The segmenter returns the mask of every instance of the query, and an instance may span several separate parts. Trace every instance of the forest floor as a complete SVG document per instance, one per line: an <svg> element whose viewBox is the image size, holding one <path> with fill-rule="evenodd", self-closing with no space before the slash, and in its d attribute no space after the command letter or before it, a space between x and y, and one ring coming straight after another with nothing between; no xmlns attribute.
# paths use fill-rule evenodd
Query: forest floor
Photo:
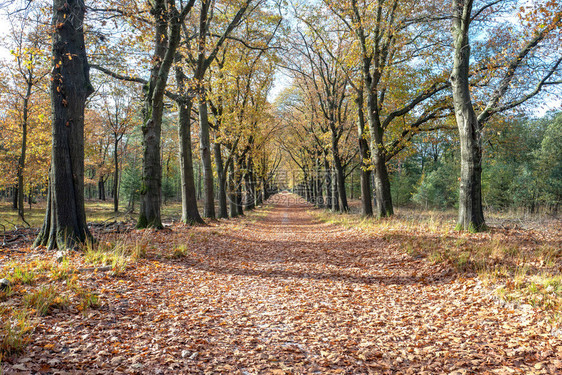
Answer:
<svg viewBox="0 0 562 375"><path fill-rule="evenodd" d="M358 226L324 220L304 202L278 203L241 218L193 228L174 225L160 232L116 229L122 233L99 233L98 248L68 254L61 263L53 264L54 252L25 246L0 248L0 264L19 280L8 293L0 294L0 317L12 313L10 330L28 333L28 345L5 355L1 367L3 374L129 373L144 374L220 373L229 374L474 374L549 374L562 373L562 330L558 319L541 304L504 303L477 274L448 261L432 261L410 242L411 251L400 246L407 242L404 236L393 238L392 231L378 232ZM57 295L40 315L40 306L33 302L54 289ZM99 247L115 248L128 244L130 250L106 259ZM18 320L13 311L27 309L37 314ZM92 269L91 262L111 263L111 267Z"/></svg>

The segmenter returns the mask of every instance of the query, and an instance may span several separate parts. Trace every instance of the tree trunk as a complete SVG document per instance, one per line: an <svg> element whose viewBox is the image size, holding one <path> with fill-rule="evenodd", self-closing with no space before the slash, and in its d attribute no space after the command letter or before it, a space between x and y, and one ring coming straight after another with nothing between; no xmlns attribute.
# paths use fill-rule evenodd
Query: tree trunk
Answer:
<svg viewBox="0 0 562 375"><path fill-rule="evenodd" d="M98 199L104 201L106 200L105 187L105 181L103 176L100 176L99 180L98 181Z"/></svg>
<svg viewBox="0 0 562 375"><path fill-rule="evenodd" d="M360 168L361 174L361 193L362 215L368 217L373 216L372 197L371 182L370 184L371 174L365 161L370 159L369 152L369 146L367 141L365 138L365 120L363 108L363 95L362 91L359 91L356 101L358 112L358 139L360 151L360 155L362 159Z"/></svg>
<svg viewBox="0 0 562 375"><path fill-rule="evenodd" d="M214 143L215 164L216 164L218 180L219 194L218 198L219 204L219 218L228 219L227 194L226 196L226 177L224 172L224 168L220 143Z"/></svg>
<svg viewBox="0 0 562 375"><path fill-rule="evenodd" d="M315 161L316 165L316 184L317 198L316 203L317 207L322 208L326 207L325 206L323 195L323 189L321 171L319 160L318 156Z"/></svg>
<svg viewBox="0 0 562 375"><path fill-rule="evenodd" d="M350 199L353 200L354 198L354 175L353 170L350 175L351 179L350 184L350 191L349 189L350 195Z"/></svg>
<svg viewBox="0 0 562 375"><path fill-rule="evenodd" d="M326 198L324 203L326 208L327 209L332 209L332 177L330 171L330 167L326 157L324 155L324 170L325 178Z"/></svg>
<svg viewBox="0 0 562 375"><path fill-rule="evenodd" d="M31 95L32 86L32 82L28 80L26 95L23 100L23 110L22 133L21 153L18 162L17 176L18 184L18 204L17 208L19 217L25 222L24 211L24 175L26 155L27 145L27 137L29 109L29 99Z"/></svg>
<svg viewBox="0 0 562 375"><path fill-rule="evenodd" d="M162 0L152 2L151 14L156 18L155 48L150 78L149 82L145 89L144 123L142 128L143 134L144 155L143 162L143 184L141 190L141 205L137 228L143 228L150 227L158 229L164 228L161 221L161 198L162 170L160 148L162 119L164 106L164 95L170 69L174 60L180 40L181 22L177 7L170 5L166 10L166 2Z"/></svg>
<svg viewBox="0 0 562 375"><path fill-rule="evenodd" d="M482 131L473 107L469 87L469 71L470 49L468 33L472 7L472 0L453 0L453 11L456 17L453 18L454 64L450 80L451 80L456 120L459 131L461 150L461 168L459 202L459 210L457 226L458 230L480 231L486 228L483 212L481 188L482 158L482 147L481 143Z"/></svg>
<svg viewBox="0 0 562 375"><path fill-rule="evenodd" d="M269 188L267 180L265 177L262 177L262 182L263 192L262 203L265 203L269 198Z"/></svg>
<svg viewBox="0 0 562 375"><path fill-rule="evenodd" d="M235 183L234 183L236 194L235 203L236 201L237 216L244 216L244 210L243 193L242 189L243 173L242 169L244 168L244 162L243 158L239 158L238 163L238 169L235 174Z"/></svg>
<svg viewBox="0 0 562 375"><path fill-rule="evenodd" d="M13 210L17 210L18 208L18 199L19 195L18 190L18 185L16 184L17 185L13 187L12 202L12 208Z"/></svg>
<svg viewBox="0 0 562 375"><path fill-rule="evenodd" d="M210 129L208 119L208 110L204 91L200 97L199 109L200 131L200 145L201 159L203 166L203 178L205 187L204 192L204 215L206 218L215 219L216 216L214 202L214 184L212 166L210 144Z"/></svg>
<svg viewBox="0 0 562 375"><path fill-rule="evenodd" d="M339 191L339 187L336 168L332 168L332 194L331 198L332 202L332 211L336 212L340 212Z"/></svg>
<svg viewBox="0 0 562 375"><path fill-rule="evenodd" d="M35 242L35 246L45 245L50 249L58 248L65 249L92 238L86 223L84 199L84 110L87 97L94 91L89 80L89 69L84 41L84 20L85 6L82 0L53 0L53 65L51 85L52 123L53 144L47 208L43 226Z"/></svg>
<svg viewBox="0 0 562 375"><path fill-rule="evenodd" d="M201 162L198 162L197 165L197 198L199 201L202 197L202 167Z"/></svg>
<svg viewBox="0 0 562 375"><path fill-rule="evenodd" d="M190 117L192 105L191 100L183 104L179 102L179 125L178 129L180 142L180 160L181 182L182 210L182 221L186 224L204 223L198 211L192 156L191 133L191 121Z"/></svg>
<svg viewBox="0 0 562 375"><path fill-rule="evenodd" d="M344 171L339 154L339 150L336 137L333 134L332 139L332 151L335 170L335 174L337 186L337 194L336 198L341 204L337 204L338 211L347 212L349 211L346 192L345 183L345 176Z"/></svg>
<svg viewBox="0 0 562 375"><path fill-rule="evenodd" d="M119 171L118 150L118 146L119 140L118 135L114 134L115 139L114 140L114 175L113 194L114 212L117 213L119 212Z"/></svg>
<svg viewBox="0 0 562 375"><path fill-rule="evenodd" d="M372 162L375 168L374 175L375 194L377 213L378 217L387 217L394 214L392 200L390 182L386 165L386 157L383 139L383 130L378 119L377 97L375 93L369 92L368 96L369 124L371 140L370 148L371 152ZM370 87L370 82L368 82L367 87Z"/></svg>
<svg viewBox="0 0 562 375"><path fill-rule="evenodd" d="M230 209L230 216L233 218L238 216L237 200L237 196L235 180L235 167L234 162L232 162L229 169L228 176L229 203Z"/></svg>
<svg viewBox="0 0 562 375"><path fill-rule="evenodd" d="M253 170L253 160L250 154L247 163L247 171L245 175L246 197L246 210L251 210L255 209L256 187Z"/></svg>

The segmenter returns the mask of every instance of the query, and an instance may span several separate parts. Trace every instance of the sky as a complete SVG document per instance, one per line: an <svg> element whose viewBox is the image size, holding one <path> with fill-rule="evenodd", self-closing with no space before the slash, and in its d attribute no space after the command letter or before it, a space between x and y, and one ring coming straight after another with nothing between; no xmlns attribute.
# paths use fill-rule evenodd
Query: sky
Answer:
<svg viewBox="0 0 562 375"><path fill-rule="evenodd" d="M9 23L3 13L0 13L0 38L2 38L8 34L9 30ZM9 55L9 51L1 46L0 47L0 57L5 57Z"/></svg>

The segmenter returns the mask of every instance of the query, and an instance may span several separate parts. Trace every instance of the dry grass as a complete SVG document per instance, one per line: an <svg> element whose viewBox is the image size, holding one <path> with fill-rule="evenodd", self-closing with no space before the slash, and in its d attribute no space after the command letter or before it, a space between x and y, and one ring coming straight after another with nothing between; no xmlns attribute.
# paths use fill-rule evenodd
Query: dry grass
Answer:
<svg viewBox="0 0 562 375"><path fill-rule="evenodd" d="M391 245L415 257L422 257L435 264L444 263L451 265L460 273L477 275L485 284L497 291L497 295L505 301L517 304L527 304L538 307L558 315L562 312L562 227L560 219L543 216L519 218L503 213L497 213L488 218L489 231L482 233L457 232L454 230L456 213L452 211L415 211L411 209L399 209L394 217L385 219L363 218L353 214L340 214L316 210L315 214L321 221L362 229L382 238Z"/></svg>

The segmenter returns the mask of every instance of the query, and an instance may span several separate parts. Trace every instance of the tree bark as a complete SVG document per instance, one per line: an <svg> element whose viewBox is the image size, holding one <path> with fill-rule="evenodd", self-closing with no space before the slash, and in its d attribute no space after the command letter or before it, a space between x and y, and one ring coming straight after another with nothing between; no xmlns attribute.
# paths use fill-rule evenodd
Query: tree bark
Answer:
<svg viewBox="0 0 562 375"><path fill-rule="evenodd" d="M19 195L18 190L18 186L17 184L13 187L12 200L12 208L13 210L17 210L18 208L18 201Z"/></svg>
<svg viewBox="0 0 562 375"><path fill-rule="evenodd" d="M325 180L326 198L324 202L326 209L332 209L332 183L333 183L330 170L330 166L326 157L325 155L324 158L324 168Z"/></svg>
<svg viewBox="0 0 562 375"><path fill-rule="evenodd" d="M371 91L368 94L367 106L369 113L369 124L371 140L370 146L371 152L372 162L375 168L374 175L376 207L378 217L387 217L394 214L392 200L390 182L386 165L386 158L383 137L383 130L378 119L378 114L377 97L375 93ZM369 80L366 85L368 87L372 86Z"/></svg>
<svg viewBox="0 0 562 375"><path fill-rule="evenodd" d="M143 168L143 181L141 191L141 205L137 228L143 228L150 227L158 229L163 228L160 209L161 199L162 171L160 149L162 119L164 106L163 100L170 69L175 57L176 51L180 41L181 22L180 15L174 1L170 1L167 9L165 0L159 0L152 3L152 8L151 12L156 22L154 61L149 82L145 89L144 123L142 128L144 149Z"/></svg>
<svg viewBox="0 0 562 375"><path fill-rule="evenodd" d="M105 187L105 181L103 176L100 176L98 182L98 199L104 201L106 200Z"/></svg>
<svg viewBox="0 0 562 375"><path fill-rule="evenodd" d="M338 141L332 132L332 151L335 171L335 175L337 186L337 193L336 200L339 202L337 206L338 211L347 212L350 210L348 205L345 184L345 175L344 171L339 154Z"/></svg>
<svg viewBox="0 0 562 375"><path fill-rule="evenodd" d="M208 120L208 110L205 91L203 90L200 97L199 108L200 132L200 145L201 159L203 166L203 177L205 189L204 190L204 216L207 218L214 219L216 218L214 201L214 185L212 165L210 145L210 128Z"/></svg>
<svg viewBox="0 0 562 375"><path fill-rule="evenodd" d="M237 200L237 196L235 180L235 167L234 162L232 162L229 169L228 176L229 203L230 212L230 216L233 218L238 216Z"/></svg>
<svg viewBox="0 0 562 375"><path fill-rule="evenodd" d="M213 146L214 147L215 161L217 171L219 192L218 191L219 213L219 218L228 219L228 214L226 186L226 176L224 172L224 166L221 149L221 143L215 142Z"/></svg>
<svg viewBox="0 0 562 375"><path fill-rule="evenodd" d="M114 169L115 167L114 174L113 195L114 211L115 213L119 212L119 170L118 149L118 145L120 138L117 134L114 134Z"/></svg>
<svg viewBox="0 0 562 375"><path fill-rule="evenodd" d="M332 184L331 199L332 205L331 209L335 212L339 212L340 210L339 193L339 187L336 168L334 166L331 171L332 180Z"/></svg>
<svg viewBox="0 0 562 375"><path fill-rule="evenodd" d="M20 218L25 222L24 211L24 194L25 190L24 183L24 175L27 145L28 120L29 114L29 100L31 96L32 84L31 79L27 83L27 87L26 94L23 100L23 110L22 133L22 137L21 150L20 157L18 161L17 177L18 183L18 187L17 191L18 203L17 207Z"/></svg>
<svg viewBox="0 0 562 375"><path fill-rule="evenodd" d="M456 120L459 131L461 150L461 169L459 199L459 210L457 226L458 230L480 231L486 228L483 212L481 187L482 159L482 130L473 107L469 87L469 77L470 49L468 32L471 19L472 7L472 0L453 0L453 14L454 64L450 80L451 80Z"/></svg>
<svg viewBox="0 0 562 375"><path fill-rule="evenodd" d="M52 42L53 64L51 87L52 119L52 155L47 208L43 226L35 242L35 246L46 245L49 249L60 248L71 248L92 238L86 223L84 199L84 111L86 99L94 91L89 78L89 69L84 40L84 22L85 6L82 0L53 0L53 31Z"/></svg>
<svg viewBox="0 0 562 375"><path fill-rule="evenodd" d="M244 216L244 205L243 198L242 183L244 175L242 170L245 168L244 161L244 156L238 158L238 168L235 172L235 180L234 184L236 193L236 198L235 198L237 213L238 216Z"/></svg>
<svg viewBox="0 0 562 375"><path fill-rule="evenodd" d="M251 210L255 209L256 195L256 189L255 178L253 170L254 165L253 164L253 160L250 153L247 159L247 165L245 177L246 195L246 210Z"/></svg>
<svg viewBox="0 0 562 375"><path fill-rule="evenodd" d="M369 152L369 146L367 141L365 138L365 118L363 108L363 94L360 90L355 101L358 109L358 139L360 151L361 161L360 171L361 191L362 216L368 217L373 216L371 185L370 181L371 177L371 173L365 161L370 159Z"/></svg>
<svg viewBox="0 0 562 375"><path fill-rule="evenodd" d="M321 172L321 168L319 160L319 156L318 156L315 161L316 165L316 190L317 194L316 203L317 207L321 208L325 208L325 204L323 196L323 188Z"/></svg>
<svg viewBox="0 0 562 375"><path fill-rule="evenodd" d="M182 208L182 222L189 224L204 223L199 213L197 205L197 194L195 186L192 155L191 134L191 113L192 103L190 100L183 104L179 103L179 125L178 129L180 142L180 160L181 182Z"/></svg>

